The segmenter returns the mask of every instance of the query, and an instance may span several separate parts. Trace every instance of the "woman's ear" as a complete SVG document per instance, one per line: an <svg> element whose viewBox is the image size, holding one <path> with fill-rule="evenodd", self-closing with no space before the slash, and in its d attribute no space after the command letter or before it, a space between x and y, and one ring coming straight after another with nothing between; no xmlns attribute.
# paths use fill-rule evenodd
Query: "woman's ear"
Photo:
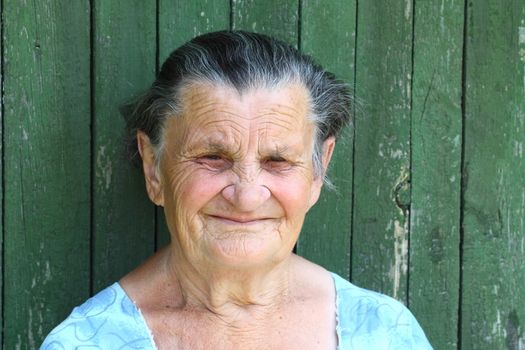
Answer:
<svg viewBox="0 0 525 350"><path fill-rule="evenodd" d="M323 142L322 149L322 164L323 170L322 174L318 175L313 184L311 192L310 201L309 207L311 208L318 200L320 195L324 179L324 175L328 168L329 163L331 159L335 145L335 137L332 136Z"/></svg>
<svg viewBox="0 0 525 350"><path fill-rule="evenodd" d="M150 199L153 203L159 206L163 206L164 202L162 183L158 173L157 174L156 157L153 146L152 147L149 137L144 132L139 130L137 133L137 142L138 150L142 159L143 170L147 192Z"/></svg>
<svg viewBox="0 0 525 350"><path fill-rule="evenodd" d="M335 137L331 136L324 141L323 146L323 155L322 162L323 170L323 174L327 171L329 163L333 154L334 149L335 145Z"/></svg>

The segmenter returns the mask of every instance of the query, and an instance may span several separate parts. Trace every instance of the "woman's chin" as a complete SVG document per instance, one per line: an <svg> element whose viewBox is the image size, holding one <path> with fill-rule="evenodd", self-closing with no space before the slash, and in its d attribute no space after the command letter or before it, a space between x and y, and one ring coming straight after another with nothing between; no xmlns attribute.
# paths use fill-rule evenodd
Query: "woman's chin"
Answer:
<svg viewBox="0 0 525 350"><path fill-rule="evenodd" d="M238 269L247 269L274 265L283 260L291 253L292 248L285 250L282 244L276 240L267 239L263 239L254 235L249 234L219 239L215 239L207 244L206 250L209 258L216 264L224 267Z"/></svg>

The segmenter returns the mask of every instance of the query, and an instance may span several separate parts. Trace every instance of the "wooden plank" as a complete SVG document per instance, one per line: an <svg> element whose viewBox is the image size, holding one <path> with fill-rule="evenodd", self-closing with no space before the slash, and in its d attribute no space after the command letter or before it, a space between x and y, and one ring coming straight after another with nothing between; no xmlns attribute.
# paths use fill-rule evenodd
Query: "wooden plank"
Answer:
<svg viewBox="0 0 525 350"><path fill-rule="evenodd" d="M412 0L397 1L372 0L359 2L358 11L356 81L356 95L361 104L357 109L355 126L354 201L352 263L352 280L359 285L389 294L402 301L406 301L407 287L410 178L410 123L412 20Z"/></svg>
<svg viewBox="0 0 525 350"><path fill-rule="evenodd" d="M217 0L213 1L203 0L194 1L180 0L159 0L159 51L160 65L165 60L172 51L187 41L196 36L207 32L230 29L230 0ZM160 207L157 211L157 247L161 247L165 245L169 242L169 234L162 209Z"/></svg>
<svg viewBox="0 0 525 350"><path fill-rule="evenodd" d="M137 0L131 1L120 0L116 1L95 1L94 16L95 16L94 59L95 70L94 103L95 109L93 159L94 164L93 233L93 290L98 290L115 281L142 261L153 252L155 235L155 211L146 194L143 177L141 171L133 167L126 158L124 147L124 120L119 114L119 105L148 86L153 81L156 63L156 6L154 2Z"/></svg>
<svg viewBox="0 0 525 350"><path fill-rule="evenodd" d="M3 141L3 132L4 134L3 125L3 106L4 97L3 80L3 72L4 52L3 48L4 42L4 24L3 20L4 16L3 9L3 2L0 0L0 27L1 53L2 57L0 59L0 100L2 104L0 108L0 126L0 137ZM0 211L1 215L0 222L0 261L4 261L4 231L3 227L4 217L4 174L2 170L0 177L1 188L0 199ZM3 297L0 297L0 324L4 325L4 304ZM3 263L0 263L0 290L3 290L3 284L4 268ZM2 157L0 157L0 170L3 169L4 147L1 141L0 145ZM0 332L0 347L4 348L3 336L3 332Z"/></svg>
<svg viewBox="0 0 525 350"><path fill-rule="evenodd" d="M90 185L90 89L89 66L90 49L89 34L89 3L80 1L7 1L3 2L4 39L4 111L5 209L4 294L4 338L3 349L36 349L49 331L71 311L72 307L85 299L89 293Z"/></svg>
<svg viewBox="0 0 525 350"><path fill-rule="evenodd" d="M348 279L350 278L350 252L352 197L352 165L353 139L352 130L348 130L344 136L338 143L332 161L329 177L338 188L334 191L324 189L318 203L312 209L306 219L297 247L297 253ZM328 70L353 87L354 77L354 70L356 2L344 0L327 2L319 0L303 1L301 15L301 36L300 48L306 53L311 55Z"/></svg>
<svg viewBox="0 0 525 350"><path fill-rule="evenodd" d="M469 1L467 29L465 124L465 143L463 177L463 281L462 288L461 349L525 349L525 289L525 167L524 149L525 139L525 2L518 0L488 0L484 1Z"/></svg>
<svg viewBox="0 0 525 350"><path fill-rule="evenodd" d="M297 46L298 40L298 28L299 12L298 14L299 5L298 0L269 0L265 1L247 0L232 0L232 29L242 29L274 36L293 45Z"/></svg>
<svg viewBox="0 0 525 350"><path fill-rule="evenodd" d="M410 224L410 263L409 306L425 331L432 345L437 349L457 349L460 262L459 258L460 236L460 206L462 115L461 105L464 2L449 1L416 1L414 11L414 57L412 115L411 217Z"/></svg>
<svg viewBox="0 0 525 350"><path fill-rule="evenodd" d="M226 30L230 28L230 0L217 0L213 1L205 0L196 0L192 1L182 0L159 0L159 58L161 63L165 60L172 51L187 41L198 35L219 30Z"/></svg>

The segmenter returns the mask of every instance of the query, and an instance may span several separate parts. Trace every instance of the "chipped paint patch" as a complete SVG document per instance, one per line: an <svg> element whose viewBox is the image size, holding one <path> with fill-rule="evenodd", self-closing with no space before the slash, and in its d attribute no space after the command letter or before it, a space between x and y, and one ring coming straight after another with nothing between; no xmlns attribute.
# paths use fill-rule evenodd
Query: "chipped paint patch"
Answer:
<svg viewBox="0 0 525 350"><path fill-rule="evenodd" d="M504 337L506 336L506 332L502 325L501 319L501 315L500 310L497 310L496 315L496 320L493 322L492 327L492 335L497 337L498 338Z"/></svg>
<svg viewBox="0 0 525 350"><path fill-rule="evenodd" d="M518 141L515 141L514 148L514 155L517 157L522 158L523 156L523 143Z"/></svg>
<svg viewBox="0 0 525 350"><path fill-rule="evenodd" d="M496 297L499 293L500 286L498 285L494 285L493 288L493 293Z"/></svg>
<svg viewBox="0 0 525 350"><path fill-rule="evenodd" d="M15 346L15 350L21 350L22 342L21 335L19 334L17 334L17 342Z"/></svg>
<svg viewBox="0 0 525 350"><path fill-rule="evenodd" d="M455 148L456 146L456 148L460 146L461 145L460 141L461 143L461 138L459 134L458 134L454 137L453 142Z"/></svg>
<svg viewBox="0 0 525 350"><path fill-rule="evenodd" d="M412 11L412 0L407 0L406 2L405 11L404 15L407 20L410 20Z"/></svg>
<svg viewBox="0 0 525 350"><path fill-rule="evenodd" d="M111 184L112 174L112 162L110 157L106 155L106 146L101 146L98 153L96 162L97 166L97 172L96 174L99 179L99 183L101 181L105 189L109 189Z"/></svg>
<svg viewBox="0 0 525 350"><path fill-rule="evenodd" d="M525 44L525 27L519 27L519 43L521 44Z"/></svg>
<svg viewBox="0 0 525 350"><path fill-rule="evenodd" d="M403 150L397 149L399 150L391 150L390 157L393 159L401 159L404 155L404 154Z"/></svg>
<svg viewBox="0 0 525 350"><path fill-rule="evenodd" d="M379 147L378 155L383 158L384 157L383 148L384 146L381 142L378 147Z"/></svg>
<svg viewBox="0 0 525 350"><path fill-rule="evenodd" d="M518 37L520 49L519 52L519 57L522 62L525 63L525 27L518 27ZM525 90L525 70L524 68L523 77L523 87Z"/></svg>
<svg viewBox="0 0 525 350"><path fill-rule="evenodd" d="M50 263L48 259L45 263L45 268L43 284L47 283L50 279L51 281L51 274Z"/></svg>
<svg viewBox="0 0 525 350"><path fill-rule="evenodd" d="M394 235L395 239L394 244L394 265L391 267L390 274L393 284L393 297L397 299L401 295L399 295L401 280L402 277L406 275L408 267L408 230L406 225L401 225L399 221L395 219L394 224Z"/></svg>
<svg viewBox="0 0 525 350"><path fill-rule="evenodd" d="M391 191L391 197L394 202L398 208L401 215L406 217L410 199L406 197L410 188L409 182L410 176L410 172L409 168L407 164L403 164L400 169L399 175L398 176L394 183L395 184Z"/></svg>
<svg viewBox="0 0 525 350"><path fill-rule="evenodd" d="M27 331L28 336L29 348L34 349L36 348L36 343L33 332L33 314L32 309L28 309L28 326Z"/></svg>

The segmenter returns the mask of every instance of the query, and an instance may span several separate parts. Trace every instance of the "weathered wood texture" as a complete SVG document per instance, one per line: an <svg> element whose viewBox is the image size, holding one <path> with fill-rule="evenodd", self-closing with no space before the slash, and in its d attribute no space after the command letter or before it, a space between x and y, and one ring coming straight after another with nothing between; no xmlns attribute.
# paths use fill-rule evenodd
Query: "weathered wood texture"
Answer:
<svg viewBox="0 0 525 350"><path fill-rule="evenodd" d="M230 29L230 0L200 0L196 1L178 0L159 0L159 15L158 19L159 35L158 40L159 60L158 64L160 70L160 66L174 49L178 47L193 37L210 31L225 30ZM157 207L157 219L156 223L157 241L157 247L165 246L169 241L169 234L162 209Z"/></svg>
<svg viewBox="0 0 525 350"><path fill-rule="evenodd" d="M520 0L495 1L413 0L322 1L318 0L255 1L251 0L66 1L0 0L2 16L2 149L3 206L2 287L3 349L36 349L49 330L87 296L115 280L169 240L161 212L148 202L140 170L131 167L124 156L123 121L117 108L150 84L159 65L175 47L197 34L227 28L252 30L274 35L315 56L320 63L356 88L355 125L336 149L331 176L339 190L325 191L307 219L296 252L354 281L357 285L381 291L409 304L436 349L525 349L525 161L522 154L525 137L525 3Z"/></svg>
<svg viewBox="0 0 525 350"><path fill-rule="evenodd" d="M4 219L5 248L3 257L4 269L3 308L4 324L3 349L36 349L49 329L69 313L72 306L89 296L90 214L90 77L89 4L81 1L7 1L3 2L4 112L4 192L5 196Z"/></svg>
<svg viewBox="0 0 525 350"><path fill-rule="evenodd" d="M226 30L230 29L230 0L197 0L193 1L177 0L159 0L159 36L158 40L159 44L159 65L163 62L173 50L192 38L203 33L220 30Z"/></svg>
<svg viewBox="0 0 525 350"><path fill-rule="evenodd" d="M525 133L525 2L508 0L468 1L467 9L467 29L465 97L465 139L463 173L463 262L461 325L461 347L465 349L525 349L525 159L524 155Z"/></svg>
<svg viewBox="0 0 525 350"><path fill-rule="evenodd" d="M4 232L3 228L4 218L4 196L3 185L0 193L0 216L1 214L0 223L0 261L3 261L4 253ZM3 75L4 70L3 66L4 62L3 55L3 50L0 60L0 101L3 101L3 80L4 82ZM0 290L3 290L3 284L4 268L3 263L0 263ZM4 30L3 17L0 14L0 39L2 41ZM0 297L0 324L3 325L3 298ZM4 125L3 118L4 103L0 107L0 125ZM3 156L0 158L0 169L4 169L4 161ZM4 176L3 171L0 174L0 183L4 184ZM0 332L0 346L3 346L3 332ZM4 129L0 127L0 139L3 140ZM0 151L2 155L4 154L4 147L3 142L0 145ZM0 0L0 13L3 14L3 2ZM3 45L3 41L0 47L0 49Z"/></svg>
<svg viewBox="0 0 525 350"><path fill-rule="evenodd" d="M409 276L409 305L424 329L433 329L428 335L435 349L455 349L457 344L460 260L460 204L462 117L461 103L464 3L457 1L416 1L414 10L413 71L412 95L411 136L411 186Z"/></svg>
<svg viewBox="0 0 525 350"><path fill-rule="evenodd" d="M155 234L155 210L146 195L143 178L140 172L132 167L125 155L124 119L119 112L119 106L148 86L154 78L156 63L156 7L154 2L150 1L135 0L131 3L127 0L117 1L95 1L93 11L94 26L93 49L93 73L94 77L93 96L94 111L93 128L94 132L93 147L93 252L92 271L93 291L97 291L118 279L136 266L154 251Z"/></svg>
<svg viewBox="0 0 525 350"><path fill-rule="evenodd" d="M232 29L242 29L272 35L297 47L298 42L299 4L299 0L269 0L265 1L247 0L232 0L232 21L231 25Z"/></svg>
<svg viewBox="0 0 525 350"><path fill-rule="evenodd" d="M305 221L304 227L297 246L297 253L348 279L350 278L350 267L352 195L352 181L353 129L349 128L343 138L339 141L334 153L331 168L328 174L337 189L329 191L325 188L317 204L311 210ZM343 80L353 89L354 70L356 1L336 1L328 2L317 0L302 2L301 11L301 29L299 45L302 51L313 56L327 69Z"/></svg>
<svg viewBox="0 0 525 350"><path fill-rule="evenodd" d="M357 24L356 97L361 104L357 109L355 125L354 196L352 264L352 278L357 284L389 294L406 303L407 293L408 252L410 203L410 137L412 50L412 0L397 1L373 0L359 2Z"/></svg>

